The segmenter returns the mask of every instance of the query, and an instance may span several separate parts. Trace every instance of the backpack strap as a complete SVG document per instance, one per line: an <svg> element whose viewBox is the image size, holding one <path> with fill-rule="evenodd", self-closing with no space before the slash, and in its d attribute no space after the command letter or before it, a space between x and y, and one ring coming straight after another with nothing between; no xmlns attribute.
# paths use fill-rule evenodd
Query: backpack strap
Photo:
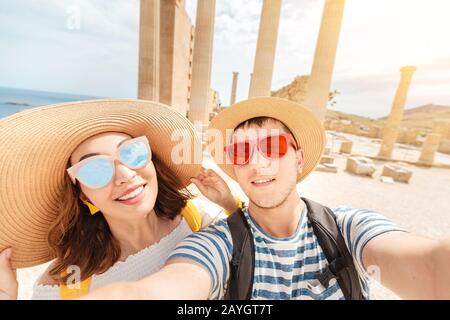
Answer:
<svg viewBox="0 0 450 320"><path fill-rule="evenodd" d="M255 250L252 232L248 223L242 210L238 209L226 219L230 230L233 243L233 252L230 264L230 275L227 286L224 299L227 300L250 300L252 293L255 264Z"/></svg>
<svg viewBox="0 0 450 320"><path fill-rule="evenodd" d="M357 271L353 263L353 259L348 250L344 240L339 230L332 210L308 199L302 198L306 205L308 213L308 218L321 247L328 261L328 265L326 271L318 275L319 280L326 288L332 278L336 278L343 293L346 299L356 300L360 300L364 299ZM227 218L228 225L230 230L233 243L233 252L230 264L230 274L224 298L227 300L249 300L252 294L255 264L255 250L252 233L247 221L242 210L240 209Z"/></svg>
<svg viewBox="0 0 450 320"><path fill-rule="evenodd" d="M303 198L308 210L308 218L313 228L314 233L329 263L326 270L317 277L323 286L328 287L329 282L332 278L336 278L341 289L344 295L347 300L359 300L364 299L362 292L358 274L354 264L352 256L349 252L344 239L338 228L334 214L332 210L313 201Z"/></svg>

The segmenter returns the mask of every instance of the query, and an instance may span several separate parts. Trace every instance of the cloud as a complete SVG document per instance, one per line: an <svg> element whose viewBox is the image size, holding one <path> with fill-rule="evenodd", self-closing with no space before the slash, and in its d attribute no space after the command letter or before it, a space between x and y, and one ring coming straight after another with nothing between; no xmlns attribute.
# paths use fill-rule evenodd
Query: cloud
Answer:
<svg viewBox="0 0 450 320"><path fill-rule="evenodd" d="M388 115L390 111L401 76L400 72L398 69L391 72L361 75L349 75L337 77L336 76L331 86L340 92L336 99L337 103L333 109L340 111L376 118ZM408 109L427 104L450 105L450 98L448 70L443 67L448 65L448 61L444 59L440 68L439 63L431 63L427 65L419 65L413 76L408 93L405 109Z"/></svg>
<svg viewBox="0 0 450 320"><path fill-rule="evenodd" d="M7 30L0 35L1 48L0 53L0 85L97 96L126 97L135 96L137 76L138 31L139 13L138 0L122 1L97 1L79 0L74 5L55 0L39 1L19 1L2 3L2 19L0 19L0 29ZM79 21L79 28L73 24L73 20Z"/></svg>

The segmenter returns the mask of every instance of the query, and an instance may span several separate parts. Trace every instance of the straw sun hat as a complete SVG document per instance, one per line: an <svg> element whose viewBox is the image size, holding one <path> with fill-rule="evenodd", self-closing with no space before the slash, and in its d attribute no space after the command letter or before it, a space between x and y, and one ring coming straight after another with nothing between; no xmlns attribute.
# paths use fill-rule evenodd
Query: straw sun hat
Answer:
<svg viewBox="0 0 450 320"><path fill-rule="evenodd" d="M237 103L224 110L214 117L209 126L207 132L207 142L212 156L221 169L232 178L236 180L232 164L226 161L226 156L222 149L218 148L214 140L217 139L217 130L221 131L222 146L230 144L232 131L241 123L252 118L259 117L270 117L279 120L289 128L293 135L297 143L304 151L305 160L302 172L297 174L297 182L299 182L309 175L319 162L325 146L325 131L321 123L312 112L300 105L291 101L285 99L270 97L261 97L247 100Z"/></svg>
<svg viewBox="0 0 450 320"><path fill-rule="evenodd" d="M171 159L171 154L174 147L180 144L181 138L172 142L172 132L182 132L184 141L190 141L192 155L202 148L192 125L183 115L167 106L155 102L138 100L94 100L89 101L66 103L31 109L0 120L0 251L9 246L13 248L12 264L16 268L32 266L52 259L46 239L49 226L58 214L57 208L64 190L63 184L67 164L74 149L86 139L100 133L109 132L122 132L134 137L144 135L148 137L153 153L175 172L185 186L189 184L189 178L199 174L201 159L190 164L174 164Z"/></svg>

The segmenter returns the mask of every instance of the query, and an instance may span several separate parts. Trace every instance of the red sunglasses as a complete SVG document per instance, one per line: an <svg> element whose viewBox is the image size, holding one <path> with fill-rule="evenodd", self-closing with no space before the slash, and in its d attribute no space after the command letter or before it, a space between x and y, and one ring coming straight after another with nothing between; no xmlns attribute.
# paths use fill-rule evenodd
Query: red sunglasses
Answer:
<svg viewBox="0 0 450 320"><path fill-rule="evenodd" d="M249 162L253 154L255 146L262 155L268 159L282 158L288 151L288 146L290 143L297 149L293 138L290 134L284 133L277 135L271 135L260 139L248 140L241 142L236 142L224 147L224 152L227 153L229 160L235 165L243 165Z"/></svg>

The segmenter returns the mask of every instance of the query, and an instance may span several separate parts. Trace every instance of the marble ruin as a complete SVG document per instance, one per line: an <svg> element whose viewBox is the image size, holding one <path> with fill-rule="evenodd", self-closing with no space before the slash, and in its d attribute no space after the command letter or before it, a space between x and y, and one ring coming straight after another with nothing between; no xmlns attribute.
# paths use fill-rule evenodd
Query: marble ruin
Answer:
<svg viewBox="0 0 450 320"><path fill-rule="evenodd" d="M345 0L325 0L321 24L315 52L311 74L308 81L308 87L304 103L306 107L311 109L322 122L325 118L326 107L328 102L330 88L334 66L341 26L344 12Z"/></svg>
<svg viewBox="0 0 450 320"><path fill-rule="evenodd" d="M264 0L262 10L260 21L256 52L253 72L251 77L249 93L249 98L261 96L270 96L276 48L279 24L282 0Z"/></svg>
<svg viewBox="0 0 450 320"><path fill-rule="evenodd" d="M339 153L340 152L341 153L351 154L352 152L353 142L351 141L343 141L341 144Z"/></svg>
<svg viewBox="0 0 450 320"><path fill-rule="evenodd" d="M383 168L381 176L384 177L391 177L394 181L408 183L410 180L412 176L412 171L400 165L396 164L387 164L383 166Z"/></svg>
<svg viewBox="0 0 450 320"><path fill-rule="evenodd" d="M282 6L282 0L262 0L262 4L253 69L248 90L249 98L260 96L273 96L289 99L307 107L321 120L327 130L367 137L380 144L377 159L391 160L395 143L407 144L422 148L418 163L424 165L433 165L436 152L450 153L450 124L440 120L431 128L431 120L421 126L402 123L409 86L417 67L409 66L401 68L401 78L392 105L390 113L385 122L381 119L377 120L338 113L326 108L330 98L331 84L346 0L325 0L310 75L297 76L291 83L275 91L271 91L272 82ZM216 4L216 0L198 0L195 27L187 14L185 0L140 0L138 98L157 101L172 106L185 115L193 122L201 122L205 128L209 122L222 108L218 92L211 88L211 72ZM236 103L239 72L233 71L229 105ZM343 141L338 151L342 154L352 155L352 141ZM329 152L322 157L321 165L334 166ZM334 168L321 168L326 171Z"/></svg>
<svg viewBox="0 0 450 320"><path fill-rule="evenodd" d="M238 75L240 73L236 72L233 72L232 84L232 88L230 98L230 106L234 104L235 104L236 100L237 89Z"/></svg>
<svg viewBox="0 0 450 320"><path fill-rule="evenodd" d="M374 164L372 160L364 157L350 157L347 159L346 170L349 172L358 175L367 176L372 177L372 176L376 170L376 166Z"/></svg>
<svg viewBox="0 0 450 320"><path fill-rule="evenodd" d="M422 150L418 162L421 164L431 166L434 162L434 157L439 148L441 141L445 135L448 129L448 123L441 121L436 121L433 127L433 131L429 134L427 136L422 146Z"/></svg>
<svg viewBox="0 0 450 320"><path fill-rule="evenodd" d="M194 45L193 50L192 75L191 85L190 102L189 119L193 122L197 122L208 123L213 109L212 104L213 96L213 92L210 87L211 79L211 70L214 32L215 4L215 0L197 0L197 8Z"/></svg>
<svg viewBox="0 0 450 320"><path fill-rule="evenodd" d="M198 0L198 18L195 24L203 26L197 29L197 43L195 44L196 33L185 7L185 0L172 0L168 1L154 0L140 0L139 58L138 83L138 98L156 101L169 105L194 120L209 121L209 115L218 104L218 94L210 86L210 71L211 55L208 50L208 45L212 46L211 42L214 14L214 0ZM198 54L194 61L194 45L205 50Z"/></svg>
<svg viewBox="0 0 450 320"><path fill-rule="evenodd" d="M408 91L413 74L416 70L416 68L412 66L409 66L401 68L401 78L392 106L392 108L385 127L383 132L383 139L378 156L382 158L390 159L391 157L393 148L398 136L399 126L402 119Z"/></svg>

